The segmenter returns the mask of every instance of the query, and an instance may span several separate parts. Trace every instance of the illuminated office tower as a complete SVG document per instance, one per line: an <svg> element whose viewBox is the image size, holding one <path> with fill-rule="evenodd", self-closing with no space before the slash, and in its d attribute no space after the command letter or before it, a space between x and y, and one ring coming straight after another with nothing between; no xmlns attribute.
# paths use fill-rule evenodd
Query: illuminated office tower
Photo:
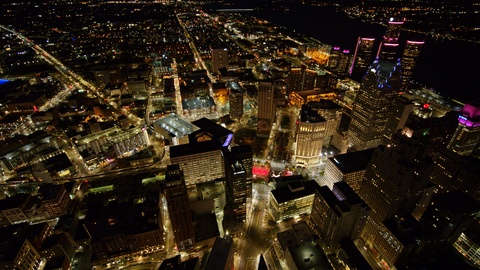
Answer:
<svg viewBox="0 0 480 270"><path fill-rule="evenodd" d="M398 57L399 41L400 32L403 25L405 21L394 18L390 18L387 27L386 34L384 35L379 47L377 54L378 59L395 63Z"/></svg>
<svg viewBox="0 0 480 270"><path fill-rule="evenodd" d="M226 159L226 198L227 202L231 207L233 211L236 223L244 223L246 220L247 194L246 175L246 171L245 167L241 161L232 157Z"/></svg>
<svg viewBox="0 0 480 270"><path fill-rule="evenodd" d="M167 202L168 212L174 236L174 239L178 249L183 251L191 247L195 244L195 237L191 211L188 205L188 197L183 173L178 164L167 165L167 170L165 176L165 184L164 195Z"/></svg>
<svg viewBox="0 0 480 270"><path fill-rule="evenodd" d="M230 148L230 154L236 158L237 160L241 161L246 172L246 180L245 184L247 192L246 191L247 197L247 199L251 199L252 193L252 188L253 172L252 174L253 166L253 151L250 145L248 144L241 144L243 145L238 145Z"/></svg>
<svg viewBox="0 0 480 270"><path fill-rule="evenodd" d="M369 207L345 181L334 183L332 191L326 186L321 187L317 185L315 192L314 200L312 206L312 211L309 218L313 228L320 238L320 242L324 252L328 255L333 254L338 250L340 241L347 238L353 240L359 238L361 231L362 231L370 211Z"/></svg>
<svg viewBox="0 0 480 270"><path fill-rule="evenodd" d="M411 215L416 206L429 186L429 175L431 160L426 154L423 134L417 134L411 137L403 136L399 130L394 136L391 144L387 146L381 145L376 148L368 165L358 194L367 204L371 208L371 212L361 236L367 247L378 254L389 266L394 265L406 259L412 250L411 244L404 241L397 229L399 225L395 225L403 219L410 221L414 218Z"/></svg>
<svg viewBox="0 0 480 270"><path fill-rule="evenodd" d="M244 90L240 85L238 82L228 82L227 84L227 88L229 91L229 98L230 116L232 119L239 120L243 115L243 96Z"/></svg>
<svg viewBox="0 0 480 270"><path fill-rule="evenodd" d="M228 68L228 60L229 62L228 53L228 49L226 48L214 48L216 49L212 49L212 56L213 72L218 73L220 68Z"/></svg>
<svg viewBox="0 0 480 270"><path fill-rule="evenodd" d="M220 142L210 139L209 140L186 144L171 146L170 149L170 164L179 164L180 168L183 172L187 187L189 187L201 183L211 181L225 177L224 162Z"/></svg>
<svg viewBox="0 0 480 270"><path fill-rule="evenodd" d="M343 76L345 76L350 73L349 72L352 64L353 58L349 50L342 50L339 56L336 68L334 70L338 75Z"/></svg>
<svg viewBox="0 0 480 270"><path fill-rule="evenodd" d="M373 49L375 41L375 38L358 37L357 43L353 58L352 67L349 72L350 76L354 72L357 74L365 74L369 66L373 61Z"/></svg>
<svg viewBox="0 0 480 270"><path fill-rule="evenodd" d="M401 82L400 73L400 63L395 64L388 62L376 60L370 67L367 73L362 80L359 90L352 105L352 117L347 136L349 140L350 146L353 150L362 150L377 147L382 142L386 127L387 121L391 113L391 107L394 100L400 87Z"/></svg>
<svg viewBox="0 0 480 270"><path fill-rule="evenodd" d="M459 123L457 128L454 134L447 147L449 149L461 155L471 155L477 151L478 151L480 144L480 102L474 101L472 102L467 102L464 106L458 118Z"/></svg>
<svg viewBox="0 0 480 270"><path fill-rule="evenodd" d="M343 108L331 100L322 99L319 101L313 102L309 102L308 105L322 117L327 121L323 146L330 146L331 141L334 134L336 134L341 122L343 112Z"/></svg>
<svg viewBox="0 0 480 270"><path fill-rule="evenodd" d="M272 126L275 120L276 108L275 97L276 85L281 82L273 81L260 81L258 87L258 111L257 120L258 118L257 127L257 135L261 137L269 137Z"/></svg>
<svg viewBox="0 0 480 270"><path fill-rule="evenodd" d="M332 70L335 70L338 66L340 59L341 55L341 51L340 47L336 46L334 47L332 47L328 60L327 67L328 68Z"/></svg>
<svg viewBox="0 0 480 270"><path fill-rule="evenodd" d="M407 40L405 46L401 59L402 69L402 86L404 89L408 89L411 79L414 70L422 49L424 42L422 41L415 41Z"/></svg>
<svg viewBox="0 0 480 270"><path fill-rule="evenodd" d="M305 65L301 65L300 67L294 67L290 68L289 74L287 79L288 85L288 92L285 94L289 97L292 92L297 92L305 90L309 90L314 89L316 80L317 74L315 70L307 69Z"/></svg>
<svg viewBox="0 0 480 270"><path fill-rule="evenodd" d="M252 179L253 153L251 147L248 145L234 146L230 149L224 147L223 151L225 160L225 167L226 171L225 175L226 189L226 199L233 212L236 223L245 223L247 212L247 199L251 199L252 189Z"/></svg>
<svg viewBox="0 0 480 270"><path fill-rule="evenodd" d="M327 124L326 120L322 117L308 105L303 105L300 114L300 120L297 125L295 154L294 158L296 164L305 166L318 165L320 162L322 147Z"/></svg>

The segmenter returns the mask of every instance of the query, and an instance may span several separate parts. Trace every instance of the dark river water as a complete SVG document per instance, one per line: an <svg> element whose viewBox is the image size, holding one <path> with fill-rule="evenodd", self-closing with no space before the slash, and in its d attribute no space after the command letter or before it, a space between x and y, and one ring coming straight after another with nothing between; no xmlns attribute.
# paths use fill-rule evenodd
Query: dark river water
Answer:
<svg viewBox="0 0 480 270"><path fill-rule="evenodd" d="M480 61L480 44L447 39L435 40L427 36L406 31L402 31L400 37L402 45L408 39L425 41L424 45L412 78L423 86L431 88L445 97L456 99L463 102L474 100L480 100L480 81L474 78L480 77L480 69L477 65ZM352 19L341 13L336 12L332 7L324 7L310 6L298 4L290 11L286 13L267 10L258 10L242 13L246 15L264 19L272 23L292 29L301 34L315 38L324 43L354 52L357 37L375 37L378 43L387 28L379 24L374 24L356 19Z"/></svg>

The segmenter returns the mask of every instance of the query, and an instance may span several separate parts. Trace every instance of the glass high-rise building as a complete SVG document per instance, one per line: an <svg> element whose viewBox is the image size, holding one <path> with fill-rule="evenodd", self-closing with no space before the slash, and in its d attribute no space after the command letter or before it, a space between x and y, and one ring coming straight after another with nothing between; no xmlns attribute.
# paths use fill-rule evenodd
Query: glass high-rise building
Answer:
<svg viewBox="0 0 480 270"><path fill-rule="evenodd" d="M228 148L223 148L223 153L225 161L225 170L226 200L233 211L235 221L238 223L243 223L246 221L247 211L247 200L251 200L252 188L252 179L253 153L251 147L248 145L241 145Z"/></svg>
<svg viewBox="0 0 480 270"><path fill-rule="evenodd" d="M473 101L475 102L467 102L462 109L461 113L458 118L459 123L457 128L454 134L447 147L449 149L461 155L471 155L477 151L478 151L480 144L480 102Z"/></svg>
<svg viewBox="0 0 480 270"><path fill-rule="evenodd" d="M408 89L411 79L413 72L419 57L424 43L423 41L415 41L407 40L405 46L401 60L402 68L402 86L404 89Z"/></svg>
<svg viewBox="0 0 480 270"><path fill-rule="evenodd" d="M377 53L377 58L385 61L396 62L398 56L399 44L399 40L400 34L404 21L400 19L396 18L390 18L388 23L386 32L382 40Z"/></svg>
<svg viewBox="0 0 480 270"><path fill-rule="evenodd" d="M373 61L373 50L375 39L366 37L358 37L357 43L353 58L354 57L353 66L350 70L350 76L354 72L357 74L365 74L369 66Z"/></svg>
<svg viewBox="0 0 480 270"><path fill-rule="evenodd" d="M352 106L352 117L347 136L352 150L362 150L376 147L382 143L383 135L385 132L387 122L391 113L391 106L400 88L401 83L400 70L400 62L394 64L386 61L376 60L369 68L361 83L359 91Z"/></svg>

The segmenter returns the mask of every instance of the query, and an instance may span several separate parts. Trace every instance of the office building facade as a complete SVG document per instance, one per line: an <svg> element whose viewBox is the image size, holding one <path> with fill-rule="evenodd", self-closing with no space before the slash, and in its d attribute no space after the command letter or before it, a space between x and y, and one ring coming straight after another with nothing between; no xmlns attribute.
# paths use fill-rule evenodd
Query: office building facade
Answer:
<svg viewBox="0 0 480 270"><path fill-rule="evenodd" d="M164 195L166 199L168 212L174 236L174 240L179 250L186 250L192 247L195 243L195 237L191 211L188 205L188 197L183 173L178 164L168 165L165 177L165 184Z"/></svg>
<svg viewBox="0 0 480 270"><path fill-rule="evenodd" d="M319 165L322 151L322 146L325 135L326 127L327 123L323 117L322 117L308 105L302 105L300 120L297 125L295 155L295 163L304 166Z"/></svg>
<svg viewBox="0 0 480 270"><path fill-rule="evenodd" d="M333 135L337 133L338 129L339 129L342 118L343 112L343 108L334 102L335 101L322 99L320 101L314 102L309 102L308 104L313 111L317 111L319 115L325 119L326 121L325 137L324 138L323 146L330 146L332 139Z"/></svg>
<svg viewBox="0 0 480 270"><path fill-rule="evenodd" d="M170 164L179 164L180 168L183 172L187 187L201 183L211 181L225 176L224 161L221 149L222 147L218 141L211 140L173 146L170 147Z"/></svg>
<svg viewBox="0 0 480 270"><path fill-rule="evenodd" d="M251 179L247 181L248 175L247 171L249 166L245 166L241 158L238 158L227 149L224 150L225 160L225 167L226 171L225 175L226 193L226 200L229 205L233 211L235 220L238 223L243 223L246 221L247 209L247 199L249 194L248 190L251 190Z"/></svg>
<svg viewBox="0 0 480 270"><path fill-rule="evenodd" d="M289 183L283 187L275 189L270 192L269 207L270 212L276 222L280 222L286 219L297 217L304 214L311 214L312 207L315 191L315 186L318 185L314 180L309 180L307 181L297 181Z"/></svg>
<svg viewBox="0 0 480 270"><path fill-rule="evenodd" d="M375 40L374 38L364 37L358 37L356 47L353 58L354 59L352 67L350 71L350 75L353 73L360 74L362 75L366 73L367 69L373 61L373 51Z"/></svg>
<svg viewBox="0 0 480 270"><path fill-rule="evenodd" d="M422 41L417 41L407 40L405 45L401 59L402 67L402 88L406 90L409 88L414 70L422 49L424 42Z"/></svg>
<svg viewBox="0 0 480 270"><path fill-rule="evenodd" d="M480 102L469 102L465 104L458 118L459 123L457 128L452 138L447 146L447 148L461 155L471 155L479 149L480 143Z"/></svg>
<svg viewBox="0 0 480 270"><path fill-rule="evenodd" d="M292 92L297 92L305 90L310 90L314 88L317 75L315 70L308 69L304 64L299 67L291 67L289 73L287 80L288 86L288 92L285 94L289 97Z"/></svg>
<svg viewBox="0 0 480 270"><path fill-rule="evenodd" d="M401 95L395 97L392 104L390 116L387 120L385 127L384 139L384 143L387 144L389 143L392 137L398 130L403 128L407 121L410 114L413 110L415 105L411 99L406 95Z"/></svg>
<svg viewBox="0 0 480 270"><path fill-rule="evenodd" d="M362 80L360 88L356 96L352 106L351 121L347 135L349 139L350 147L355 150L362 150L376 147L382 143L387 121L391 113L391 107L394 100L400 87L400 63L394 64L382 61L375 61L370 67L368 72Z"/></svg>
<svg viewBox="0 0 480 270"><path fill-rule="evenodd" d="M235 120L240 120L243 115L243 96L244 90L240 85L238 82L228 82L227 84L227 88L229 91L229 101L230 113L230 117Z"/></svg>
<svg viewBox="0 0 480 270"><path fill-rule="evenodd" d="M448 149L440 149L433 158L434 165L429 179L436 185L435 190L436 193L442 193L457 190L461 190L478 200L480 200L480 182L477 180L480 179L480 160L469 156L462 156Z"/></svg>
<svg viewBox="0 0 480 270"><path fill-rule="evenodd" d="M399 39L402 27L404 23L404 20L396 18L390 18L390 19L387 25L387 29L385 35L384 35L379 47L376 58L384 61L388 61L394 63L397 61L399 50Z"/></svg>
<svg viewBox="0 0 480 270"><path fill-rule="evenodd" d="M320 244L326 254L335 254L339 248L340 241L347 238L353 240L359 237L370 211L367 205L345 181L334 183L332 191L326 186L317 186L313 203L312 210L309 218L314 230L320 238Z"/></svg>
<svg viewBox="0 0 480 270"><path fill-rule="evenodd" d="M371 212L361 236L367 247L378 253L378 257L390 266L394 265L405 258L405 254L411 251L407 244L398 236L397 227L404 226L402 218L409 218L423 194L428 188L429 182L428 173L431 169L430 159L426 157L423 135L408 137L399 132L394 136L392 144L387 146L381 145L376 148L366 171L360 190L359 195L367 204L371 208ZM409 225L413 222L405 222Z"/></svg>
<svg viewBox="0 0 480 270"><path fill-rule="evenodd" d="M431 203L423 214L420 220L426 228L427 235L429 243L425 250L425 255L431 255L452 245L469 226L475 222L477 222L476 218L480 212L480 202L464 192L460 190L455 190L450 192L434 195L432 198Z"/></svg>
<svg viewBox="0 0 480 270"><path fill-rule="evenodd" d="M272 126L275 120L276 109L275 94L276 86L275 88L276 82L274 81L260 81L258 87L258 100L257 131L257 135L261 137L269 137Z"/></svg>

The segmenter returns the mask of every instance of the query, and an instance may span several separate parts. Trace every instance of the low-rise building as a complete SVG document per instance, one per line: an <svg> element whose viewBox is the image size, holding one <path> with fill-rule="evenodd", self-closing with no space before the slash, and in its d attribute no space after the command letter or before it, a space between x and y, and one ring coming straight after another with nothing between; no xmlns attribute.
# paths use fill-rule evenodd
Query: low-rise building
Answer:
<svg viewBox="0 0 480 270"><path fill-rule="evenodd" d="M275 221L280 222L286 219L297 217L304 214L310 214L312 209L312 205L314 197L316 181L313 180L303 182L299 181L291 182L287 186L275 189L270 192L269 210Z"/></svg>

